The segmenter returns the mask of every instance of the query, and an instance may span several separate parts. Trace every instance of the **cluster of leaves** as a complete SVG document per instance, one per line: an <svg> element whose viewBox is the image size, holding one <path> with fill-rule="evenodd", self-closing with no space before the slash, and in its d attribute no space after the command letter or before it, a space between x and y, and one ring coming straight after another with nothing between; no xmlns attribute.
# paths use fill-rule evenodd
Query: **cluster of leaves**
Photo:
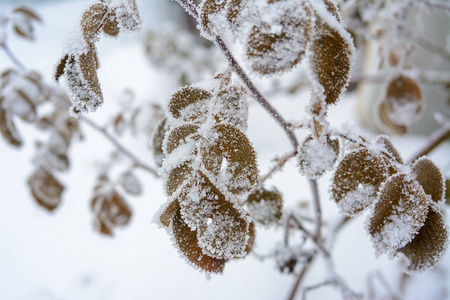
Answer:
<svg viewBox="0 0 450 300"><path fill-rule="evenodd" d="M418 158L412 165L405 164L397 151L386 136L380 136L373 147L358 147L345 155L339 164L335 172L331 188L332 197L342 212L348 216L355 216L371 205L372 210L367 222L367 228L378 255L385 253L393 255L403 254L409 262L405 272L412 273L424 271L434 266L447 249L448 237L448 230L444 223L442 212L444 205L444 179L438 167L427 157Z"/></svg>
<svg viewBox="0 0 450 300"><path fill-rule="evenodd" d="M77 113L85 111L95 111L103 102L103 97L97 73L99 66L96 47L95 43L99 40L100 34L104 34L111 37L116 37L122 31L138 31L141 27L141 21L135 0L127 0L122 3L113 4L105 0L100 0L99 2L92 5L83 13L80 23L81 37L75 36L66 48L63 55L58 64L55 73L55 79L58 81L61 76L65 76L69 89L69 93L73 106L73 112Z"/></svg>

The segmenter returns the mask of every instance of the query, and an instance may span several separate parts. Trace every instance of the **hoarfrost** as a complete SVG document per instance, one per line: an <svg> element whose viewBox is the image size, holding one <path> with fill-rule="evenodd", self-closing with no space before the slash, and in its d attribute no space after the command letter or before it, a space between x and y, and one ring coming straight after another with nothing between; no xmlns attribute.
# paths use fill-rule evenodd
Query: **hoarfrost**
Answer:
<svg viewBox="0 0 450 300"><path fill-rule="evenodd" d="M375 197L376 191L374 186L369 184L363 184L359 183L357 189L356 189L349 192L344 195L338 203L337 201L337 206L340 208L341 212L348 216L352 216L356 215L360 213L374 201Z"/></svg>

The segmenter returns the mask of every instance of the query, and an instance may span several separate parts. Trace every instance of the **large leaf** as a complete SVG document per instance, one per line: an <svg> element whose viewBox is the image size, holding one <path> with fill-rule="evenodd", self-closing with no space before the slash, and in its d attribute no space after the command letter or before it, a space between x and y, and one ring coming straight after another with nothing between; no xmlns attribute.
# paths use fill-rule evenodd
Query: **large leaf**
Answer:
<svg viewBox="0 0 450 300"><path fill-rule="evenodd" d="M427 202L427 196L417 181L413 180L407 174L397 174L388 179L380 191L371 216L368 223L368 230L372 238L372 242L378 254L384 253L399 249L409 243L419 231L424 224L428 209Z"/></svg>

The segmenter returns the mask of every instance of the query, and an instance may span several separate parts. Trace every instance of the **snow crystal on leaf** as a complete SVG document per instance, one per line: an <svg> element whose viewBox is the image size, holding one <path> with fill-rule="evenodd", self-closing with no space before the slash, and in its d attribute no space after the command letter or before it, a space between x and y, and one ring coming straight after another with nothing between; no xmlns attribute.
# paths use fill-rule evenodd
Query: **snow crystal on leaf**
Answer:
<svg viewBox="0 0 450 300"><path fill-rule="evenodd" d="M371 216L368 221L368 232L370 233L373 245L376 250L378 255L394 250L404 246L412 240L424 223L427 212L427 197L422 188L416 181L410 179L407 174L398 174L389 178L380 191Z"/></svg>
<svg viewBox="0 0 450 300"><path fill-rule="evenodd" d="M215 115L216 120L219 122L225 122L231 124L244 131L247 129L248 109L248 105L246 101L243 96L244 92L243 90L235 86L231 86L218 92L217 100L211 113Z"/></svg>
<svg viewBox="0 0 450 300"><path fill-rule="evenodd" d="M127 0L123 3L122 3L115 7L115 12L121 29L126 30L132 32L137 32L141 30L142 26L142 21L137 7L136 0Z"/></svg>
<svg viewBox="0 0 450 300"><path fill-rule="evenodd" d="M163 148L166 155L170 154L176 149L180 147L181 145L189 143L196 143L195 139L195 135L198 131L199 127L198 125L190 124L185 124L180 126L173 128L168 132L164 140L163 144Z"/></svg>
<svg viewBox="0 0 450 300"><path fill-rule="evenodd" d="M391 157L395 159L399 164L403 164L403 161L399 153L390 140L388 136L384 135L381 135L377 137L376 144L382 145L384 149L387 153L391 155Z"/></svg>
<svg viewBox="0 0 450 300"><path fill-rule="evenodd" d="M324 172L332 169L339 155L339 143L337 139L324 138L325 141L308 136L299 148L297 157L300 169L300 173L311 179L319 178Z"/></svg>
<svg viewBox="0 0 450 300"><path fill-rule="evenodd" d="M402 248L398 250L398 254L403 254L408 259L409 263L405 271L410 274L419 273L427 270L435 266L440 259L445 253L448 248L449 239L448 241L449 234L448 229L445 224L443 214L433 205L431 205L427 214L425 224L420 228L419 233L415 236L413 240Z"/></svg>
<svg viewBox="0 0 450 300"><path fill-rule="evenodd" d="M171 99L168 106L168 110L175 119L179 119L185 122L196 121L200 120L205 117L205 113L207 112L207 107L206 102L210 99L212 95L205 90L196 87L192 87L188 86L181 89L172 95Z"/></svg>
<svg viewBox="0 0 450 300"><path fill-rule="evenodd" d="M276 224L280 220L282 216L282 212L283 206L282 196L279 191L275 188L268 190L261 188L250 194L247 199L246 204L251 217L256 222L263 225L267 226Z"/></svg>
<svg viewBox="0 0 450 300"><path fill-rule="evenodd" d="M443 204L444 198L444 193L445 189L444 178L439 168L427 157L421 157L416 160L412 166L412 171L415 175L417 180L424 190L427 195L431 196L431 199L437 204Z"/></svg>
<svg viewBox="0 0 450 300"><path fill-rule="evenodd" d="M28 184L31 190L33 197L40 206L51 212L60 204L61 200L61 196L64 190L64 187L51 173L40 167L29 177Z"/></svg>

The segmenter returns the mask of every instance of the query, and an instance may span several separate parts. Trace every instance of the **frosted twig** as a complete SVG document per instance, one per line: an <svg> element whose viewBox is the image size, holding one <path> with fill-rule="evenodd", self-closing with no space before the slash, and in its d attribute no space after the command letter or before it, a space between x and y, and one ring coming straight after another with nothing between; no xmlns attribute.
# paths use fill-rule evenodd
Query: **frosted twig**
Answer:
<svg viewBox="0 0 450 300"><path fill-rule="evenodd" d="M336 283L335 280L326 280L326 281L313 285L306 287L303 290L302 299L305 300L306 298L306 294L311 291L315 289L317 289L327 285L335 284Z"/></svg>
<svg viewBox="0 0 450 300"><path fill-rule="evenodd" d="M257 185L259 187L261 187L264 182L268 179L276 172L280 170L291 158L295 156L295 154L294 152L290 152L290 153L284 155L276 159L276 163L265 175L260 178L260 180Z"/></svg>
<svg viewBox="0 0 450 300"><path fill-rule="evenodd" d="M314 240L320 241L321 237L322 218L322 214L321 207L317 180L309 179L309 182L313 196L314 213L315 219L315 230L313 236Z"/></svg>
<svg viewBox="0 0 450 300"><path fill-rule="evenodd" d="M409 162L413 162L420 157L428 154L429 153L443 142L450 137L450 127L446 126L444 126L432 134L427 144L424 145L421 149L417 151L417 153L410 158Z"/></svg>
<svg viewBox="0 0 450 300"><path fill-rule="evenodd" d="M304 232L306 236L310 238L318 248L326 257L330 257L330 253L329 252L323 245L320 240L316 239L313 234L308 231L302 224L301 221L292 214L288 217L288 221L291 220L293 220L298 228L303 232Z"/></svg>
<svg viewBox="0 0 450 300"><path fill-rule="evenodd" d="M7 43L0 43L0 47L4 50L6 54L17 67L23 71L24 69L25 71L25 67L17 58L12 52L6 44Z"/></svg>

